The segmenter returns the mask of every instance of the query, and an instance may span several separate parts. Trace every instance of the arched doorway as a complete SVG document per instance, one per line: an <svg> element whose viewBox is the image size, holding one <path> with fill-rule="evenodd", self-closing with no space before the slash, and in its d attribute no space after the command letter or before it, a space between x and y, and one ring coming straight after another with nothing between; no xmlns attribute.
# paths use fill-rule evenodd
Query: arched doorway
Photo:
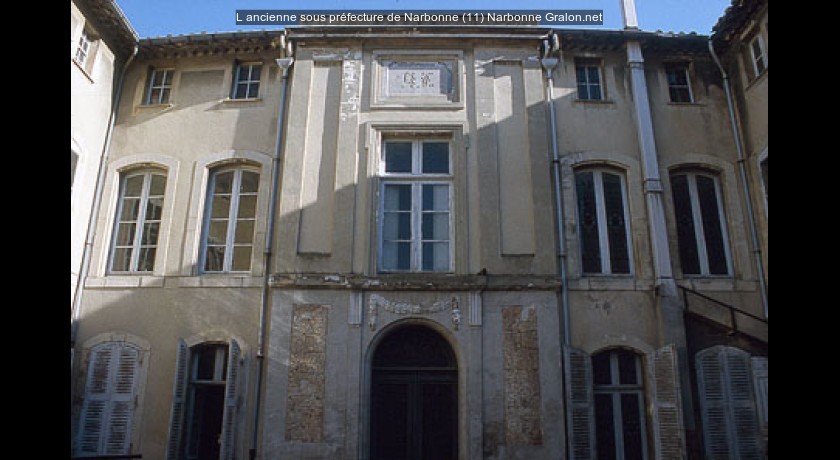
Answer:
<svg viewBox="0 0 840 460"><path fill-rule="evenodd" d="M399 327L390 332L378 345L374 353L372 363L370 460L454 460L458 458L458 417L457 364L453 350L442 336L430 328L413 324Z"/></svg>

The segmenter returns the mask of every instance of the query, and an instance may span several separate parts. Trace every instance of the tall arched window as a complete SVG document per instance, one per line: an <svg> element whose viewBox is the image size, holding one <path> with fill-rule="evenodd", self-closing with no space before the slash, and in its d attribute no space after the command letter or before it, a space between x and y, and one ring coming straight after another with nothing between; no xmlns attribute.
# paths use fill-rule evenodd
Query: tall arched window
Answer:
<svg viewBox="0 0 840 460"><path fill-rule="evenodd" d="M154 168L153 170L136 170L121 174L119 199L109 267L111 273L153 272L161 223L166 182L166 172Z"/></svg>
<svg viewBox="0 0 840 460"><path fill-rule="evenodd" d="M247 272L251 270L259 181L260 174L251 168L236 166L238 167L222 167L212 171L208 185L207 202L205 215L202 257L202 265L204 272Z"/></svg>
<svg viewBox="0 0 840 460"><path fill-rule="evenodd" d="M612 169L597 168L577 170L575 175L582 270L584 274L631 274L630 242L627 205L623 175Z"/></svg>
<svg viewBox="0 0 840 460"><path fill-rule="evenodd" d="M721 189L717 176L711 173L700 171L677 172L670 177L673 195L680 261L683 273L689 275L727 275L731 274L729 253Z"/></svg>
<svg viewBox="0 0 840 460"><path fill-rule="evenodd" d="M628 350L614 349L592 355L592 368L593 372L595 424L598 460L642 460L647 458L647 442L643 378L641 361L636 354Z"/></svg>

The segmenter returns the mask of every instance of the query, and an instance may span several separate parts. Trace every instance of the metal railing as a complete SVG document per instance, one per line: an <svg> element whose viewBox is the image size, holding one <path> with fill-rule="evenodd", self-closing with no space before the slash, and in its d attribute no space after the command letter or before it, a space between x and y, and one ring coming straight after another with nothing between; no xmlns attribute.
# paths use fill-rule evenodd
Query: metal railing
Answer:
<svg viewBox="0 0 840 460"><path fill-rule="evenodd" d="M683 293L683 298L686 310L686 312L701 316L705 318L731 328L735 332L740 332L755 337L755 335L743 330L738 327L737 315L742 315L762 323L768 326L768 320L721 301L717 299L710 297L697 291L683 286L679 286ZM689 298L689 294L694 295L723 308L728 310L731 326L724 323L695 310L691 312ZM766 340L756 336L764 342Z"/></svg>

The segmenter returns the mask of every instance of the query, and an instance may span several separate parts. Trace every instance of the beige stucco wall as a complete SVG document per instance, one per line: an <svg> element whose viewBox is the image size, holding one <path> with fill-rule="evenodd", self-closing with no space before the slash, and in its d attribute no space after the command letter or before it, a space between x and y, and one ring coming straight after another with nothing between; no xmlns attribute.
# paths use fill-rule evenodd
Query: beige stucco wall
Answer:
<svg viewBox="0 0 840 460"><path fill-rule="evenodd" d="M79 39L85 27L95 30L86 20L75 4L71 1L70 73L71 77L71 152L75 152L78 156L75 175L71 189L71 300L74 293L79 274L86 233L90 216L99 165L108 125L111 107L112 87L115 72L114 65L114 54L104 40L99 40L95 51L89 59L93 59L93 66L88 70L82 68L74 59Z"/></svg>

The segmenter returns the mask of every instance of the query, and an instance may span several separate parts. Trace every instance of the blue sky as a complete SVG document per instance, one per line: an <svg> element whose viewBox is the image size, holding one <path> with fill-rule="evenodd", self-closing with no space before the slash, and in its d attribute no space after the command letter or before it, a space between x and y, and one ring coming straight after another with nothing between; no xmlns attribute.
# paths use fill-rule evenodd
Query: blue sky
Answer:
<svg viewBox="0 0 840 460"><path fill-rule="evenodd" d="M614 29L622 28L620 0L461 0L456 2L440 0L414 1L402 0L166 0L116 0L141 37L151 37L206 32L224 32L244 30L280 28L277 26L236 26L235 21L235 9L312 10L316 9L389 10L434 10L438 9L477 10L502 10L509 9L554 11L564 9L595 9L604 11L604 26L597 28ZM708 35L712 27L732 0L635 0L639 25L642 30L651 31L695 32Z"/></svg>

